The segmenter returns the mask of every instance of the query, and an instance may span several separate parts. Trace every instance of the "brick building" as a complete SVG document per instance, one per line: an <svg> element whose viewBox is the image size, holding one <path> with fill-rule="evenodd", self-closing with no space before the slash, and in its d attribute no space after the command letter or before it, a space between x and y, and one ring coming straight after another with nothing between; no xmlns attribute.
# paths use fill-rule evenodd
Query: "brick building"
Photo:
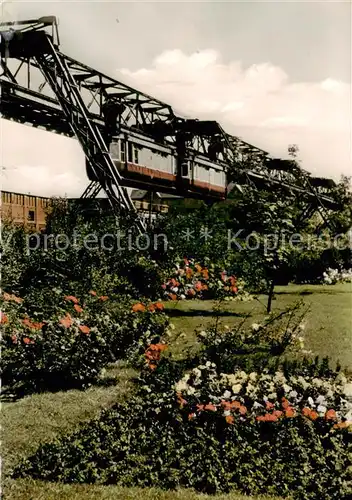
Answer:
<svg viewBox="0 0 352 500"><path fill-rule="evenodd" d="M45 227L45 209L50 202L50 198L48 198L26 194L16 193L5 191L1 191L1 204L0 208L1 218L11 220L17 224L23 224L35 231L39 231Z"/></svg>

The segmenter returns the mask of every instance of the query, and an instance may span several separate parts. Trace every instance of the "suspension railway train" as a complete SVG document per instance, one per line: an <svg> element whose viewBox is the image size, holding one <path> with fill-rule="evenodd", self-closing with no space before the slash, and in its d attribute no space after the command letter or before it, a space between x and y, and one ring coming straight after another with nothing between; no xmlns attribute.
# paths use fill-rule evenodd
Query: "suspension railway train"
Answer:
<svg viewBox="0 0 352 500"><path fill-rule="evenodd" d="M123 179L124 186L141 188L142 185L150 189L187 195L191 197L201 197L222 199L226 198L227 184L225 165L211 161L205 156L200 156L197 151L197 157L188 150L185 156L178 154L176 147L172 144L159 144L153 139L129 130L128 133L122 133L113 137L109 147L110 156ZM90 180L95 180L95 175L87 164L87 173Z"/></svg>

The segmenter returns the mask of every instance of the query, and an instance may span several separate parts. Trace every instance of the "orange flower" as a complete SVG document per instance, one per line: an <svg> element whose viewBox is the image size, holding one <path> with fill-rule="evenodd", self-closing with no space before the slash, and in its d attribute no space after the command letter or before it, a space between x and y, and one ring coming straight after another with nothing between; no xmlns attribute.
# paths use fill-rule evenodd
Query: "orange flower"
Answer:
<svg viewBox="0 0 352 500"><path fill-rule="evenodd" d="M234 424L235 418L234 420L234 416L230 415L229 415L225 417L226 422L231 425Z"/></svg>
<svg viewBox="0 0 352 500"><path fill-rule="evenodd" d="M81 332L85 334L89 334L90 332L90 328L87 326L83 325L79 325L79 328Z"/></svg>
<svg viewBox="0 0 352 500"><path fill-rule="evenodd" d="M203 284L202 286L202 290L208 290L208 285L207 284Z"/></svg>
<svg viewBox="0 0 352 500"><path fill-rule="evenodd" d="M80 301L75 297L71 295L69 296L65 296L65 300L67 301L71 301L76 304Z"/></svg>
<svg viewBox="0 0 352 500"><path fill-rule="evenodd" d="M211 403L208 404L204 406L204 410L215 411L216 411L216 407Z"/></svg>
<svg viewBox="0 0 352 500"><path fill-rule="evenodd" d="M137 303L132 306L132 311L135 312L143 312L147 309L146 308L142 303Z"/></svg>
<svg viewBox="0 0 352 500"><path fill-rule="evenodd" d="M274 404L268 401L266 403L266 409L269 410L273 409L274 408Z"/></svg>
<svg viewBox="0 0 352 500"><path fill-rule="evenodd" d="M202 290L202 284L199 280L195 285L195 287L194 285L195 290L200 291Z"/></svg>
<svg viewBox="0 0 352 500"><path fill-rule="evenodd" d="M337 420L337 416L335 410L331 409L330 409L326 412L325 417L325 419L328 420Z"/></svg>
<svg viewBox="0 0 352 500"><path fill-rule="evenodd" d="M245 415L247 412L247 408L244 406L240 406L239 411L241 415Z"/></svg>
<svg viewBox="0 0 352 500"><path fill-rule="evenodd" d="M148 365L151 370L154 371L157 367L157 365L155 364L150 363L149 365Z"/></svg>
<svg viewBox="0 0 352 500"><path fill-rule="evenodd" d="M148 309L150 312L154 312L155 310L155 306L154 304L150 304L148 307Z"/></svg>
<svg viewBox="0 0 352 500"><path fill-rule="evenodd" d="M198 411L203 411L205 409L205 405L201 404L197 404L196 406Z"/></svg>
<svg viewBox="0 0 352 500"><path fill-rule="evenodd" d="M202 270L202 268L198 263L197 265L196 263L195 268L199 274Z"/></svg>
<svg viewBox="0 0 352 500"><path fill-rule="evenodd" d="M234 286L233 287L232 285L231 290L233 293L237 293L238 292L238 288Z"/></svg>
<svg viewBox="0 0 352 500"><path fill-rule="evenodd" d="M225 282L227 281L227 274L224 270L221 274L221 279L224 283Z"/></svg>
<svg viewBox="0 0 352 500"><path fill-rule="evenodd" d="M163 311L164 309L164 305L160 302L158 302L154 304L155 308L160 311Z"/></svg>
<svg viewBox="0 0 352 500"><path fill-rule="evenodd" d="M196 416L196 414L194 413L192 413L188 415L188 420L191 420L195 418Z"/></svg>
<svg viewBox="0 0 352 500"><path fill-rule="evenodd" d="M23 340L24 343L26 344L30 344L31 342L31 341L28 337L24 337Z"/></svg>
<svg viewBox="0 0 352 500"><path fill-rule="evenodd" d="M283 409L287 409L289 407L289 403L287 399L283 397L282 400L282 407Z"/></svg>
<svg viewBox="0 0 352 500"><path fill-rule="evenodd" d="M283 412L279 410L275 410L273 413L273 415L279 418L280 417L283 415Z"/></svg>
<svg viewBox="0 0 352 500"><path fill-rule="evenodd" d="M186 278L189 279L193 276L193 270L190 268L186 268Z"/></svg>
<svg viewBox="0 0 352 500"><path fill-rule="evenodd" d="M236 284L236 278L234 276L230 276L229 280L230 282L230 284L233 288Z"/></svg>
<svg viewBox="0 0 352 500"><path fill-rule="evenodd" d="M65 328L69 328L72 324L72 318L68 312L65 317L61 319L60 318L60 322Z"/></svg>
<svg viewBox="0 0 352 500"><path fill-rule="evenodd" d="M238 401L232 401L231 406L231 408L235 409L239 409L242 406L240 402Z"/></svg>
<svg viewBox="0 0 352 500"><path fill-rule="evenodd" d="M177 300L177 296L174 294L170 293L169 296L170 299L173 300Z"/></svg>
<svg viewBox="0 0 352 500"><path fill-rule="evenodd" d="M309 418L314 421L315 420L319 417L318 413L313 410L309 409L311 408L304 407L302 411L302 414L308 418Z"/></svg>
<svg viewBox="0 0 352 500"><path fill-rule="evenodd" d="M17 338L17 336L16 335L12 335L11 338L12 342L16 344L18 343Z"/></svg>
<svg viewBox="0 0 352 500"><path fill-rule="evenodd" d="M336 429L344 429L350 427L352 424L352 422L346 421L342 422L340 422L334 425L333 428Z"/></svg>
<svg viewBox="0 0 352 500"><path fill-rule="evenodd" d="M92 296L96 296L97 294L95 291L91 290L89 292Z"/></svg>
<svg viewBox="0 0 352 500"><path fill-rule="evenodd" d="M204 268L202 271L202 275L204 279L209 279L209 272L207 268Z"/></svg>
<svg viewBox="0 0 352 500"><path fill-rule="evenodd" d="M4 300L7 301L13 301L19 304L23 302L23 299L20 298L13 294L9 294L5 292L4 291L3 296Z"/></svg>
<svg viewBox="0 0 352 500"><path fill-rule="evenodd" d="M289 418L295 417L296 413L294 409L292 407L288 406L285 410L285 416Z"/></svg>
<svg viewBox="0 0 352 500"><path fill-rule="evenodd" d="M107 301L108 300L108 296L101 296L100 295L99 300L103 301Z"/></svg>
<svg viewBox="0 0 352 500"><path fill-rule="evenodd" d="M8 318L6 314L2 312L0 312L0 316L1 320L0 319L0 324L4 324L8 323Z"/></svg>
<svg viewBox="0 0 352 500"><path fill-rule="evenodd" d="M75 308L76 312L81 313L83 312L83 308L77 304L74 304L74 310Z"/></svg>
<svg viewBox="0 0 352 500"><path fill-rule="evenodd" d="M187 404L187 401L182 397L182 393L177 393L177 399L181 409Z"/></svg>

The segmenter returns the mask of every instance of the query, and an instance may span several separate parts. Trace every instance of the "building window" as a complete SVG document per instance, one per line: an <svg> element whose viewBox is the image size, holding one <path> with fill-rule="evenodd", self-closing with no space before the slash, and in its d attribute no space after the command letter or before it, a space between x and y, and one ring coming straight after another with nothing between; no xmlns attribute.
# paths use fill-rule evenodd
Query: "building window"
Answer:
<svg viewBox="0 0 352 500"><path fill-rule="evenodd" d="M29 210L28 213L28 221L34 222L35 220L35 211L31 210Z"/></svg>

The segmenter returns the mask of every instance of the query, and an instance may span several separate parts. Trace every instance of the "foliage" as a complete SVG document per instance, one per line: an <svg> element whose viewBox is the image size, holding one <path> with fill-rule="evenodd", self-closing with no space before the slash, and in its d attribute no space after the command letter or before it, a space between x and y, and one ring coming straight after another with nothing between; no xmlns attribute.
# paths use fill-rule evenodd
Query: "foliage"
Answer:
<svg viewBox="0 0 352 500"><path fill-rule="evenodd" d="M65 389L69 387L84 388L97 381L103 369L110 361L123 358L139 347L138 341L147 333L160 336L166 329L168 322L167 317L156 308L137 315L131 306L131 302L126 299L117 304L111 303L108 296L100 296L93 290L86 296L76 297L72 295L63 296L61 289L54 289L51 294L47 292L36 305L30 302L32 297L28 297L24 300L12 294L5 293L3 297L1 326L3 331L2 340L2 381L9 391L21 393L35 391Z"/></svg>
<svg viewBox="0 0 352 500"><path fill-rule="evenodd" d="M173 300L192 299L202 299L207 300L217 298L247 300L251 300L252 297L243 289L245 285L243 281L228 273L220 267L215 265L207 260L207 264L202 266L192 259L184 259L183 261L177 262L173 272L170 274L168 279L162 286L165 298Z"/></svg>
<svg viewBox="0 0 352 500"><path fill-rule="evenodd" d="M15 468L14 477L29 477L53 481L87 483L116 484L124 486L151 486L156 483L163 488L191 487L206 493L227 492L235 488L249 494L264 493L291 496L301 500L347 499L351 490L351 428L348 422L351 418L351 382L343 373L332 372L326 364L284 365L276 371L245 371L238 367L229 365L228 370L204 358L201 365L196 358L175 362L170 355L162 338L156 338L148 344L141 345L140 356L143 366L137 395L125 404L118 404L71 435L41 446L35 454ZM275 329L268 325L261 331L269 337ZM251 336L257 338L257 327L247 333L247 345Z"/></svg>

